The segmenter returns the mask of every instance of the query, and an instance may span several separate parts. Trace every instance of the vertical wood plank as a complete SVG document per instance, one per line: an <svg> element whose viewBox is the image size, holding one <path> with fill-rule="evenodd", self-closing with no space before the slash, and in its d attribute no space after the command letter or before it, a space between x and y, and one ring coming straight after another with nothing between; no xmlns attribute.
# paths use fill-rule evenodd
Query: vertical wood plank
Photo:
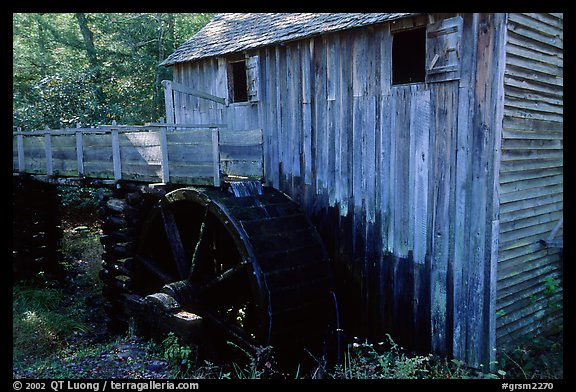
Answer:
<svg viewBox="0 0 576 392"><path fill-rule="evenodd" d="M162 80L162 84L164 88L164 93L166 113L166 122L169 124L175 124L174 111L174 99L172 87L172 81L168 80Z"/></svg>
<svg viewBox="0 0 576 392"><path fill-rule="evenodd" d="M76 151L77 167L78 173L81 178L84 174L84 161L83 156L84 158L83 145L83 132L79 130L75 132ZM77 124L77 128L80 128L80 124Z"/></svg>
<svg viewBox="0 0 576 392"><path fill-rule="evenodd" d="M267 49L263 49L258 52L260 62L258 79L260 95L260 101L258 105L258 116L260 123L259 127L264 130L262 137L263 180L266 185L271 185L270 180L271 166L270 168L271 158L271 150L270 141L272 130L270 126L270 99L269 94L268 81L270 78L269 57Z"/></svg>
<svg viewBox="0 0 576 392"><path fill-rule="evenodd" d="M270 171L268 174L272 186L279 190L280 185L279 174L279 152L278 119L279 115L278 100L278 69L279 67L277 54L279 50L276 48L266 49L267 57L266 69L269 76L266 83L268 100L266 101L268 118L268 126L265 130L264 134L269 136L270 162Z"/></svg>
<svg viewBox="0 0 576 392"><path fill-rule="evenodd" d="M429 143L430 121L430 92L427 88L426 90L416 93L411 112L411 128L413 129L414 141L413 139L414 153L409 156L414 162L414 168L413 195L413 212L412 216L413 250L413 258L415 263L420 264L424 264L427 250L428 233L427 218L429 213L428 204L429 188L428 190L429 176L430 147Z"/></svg>
<svg viewBox="0 0 576 392"><path fill-rule="evenodd" d="M353 106L354 102L353 97L353 72L349 62L343 60L340 65L342 76L341 105L343 137L342 140L342 150L343 162L343 171L341 179L345 193L340 207L344 207L346 212L343 216L348 215L352 209L354 212L353 195ZM341 55L343 59L350 59L353 53L353 45L351 36L343 33L340 37L343 44Z"/></svg>
<svg viewBox="0 0 576 392"><path fill-rule="evenodd" d="M388 230L386 238L387 238L387 249L394 254L396 252L395 243L395 215L396 211L395 206L396 192L395 194L396 184L396 163L397 142L397 138L398 106L403 106L398 103L399 99L398 89L393 90L391 90L390 121L389 136L390 134L389 145L389 154L387 158L389 170L388 197L389 208L388 211Z"/></svg>
<svg viewBox="0 0 576 392"><path fill-rule="evenodd" d="M489 112L492 116L491 121L493 129L492 142L493 146L490 158L492 165L489 169L489 191L492 195L490 220L491 230L490 237L486 242L488 248L489 260L485 270L486 284L488 288L486 295L486 302L484 324L486 324L485 340L487 353L483 353L482 362L490 364L493 371L496 358L496 343L497 280L500 222L500 196L499 192L500 172L505 92L503 87L506 63L507 29L495 27L493 53L494 61L492 69L491 100ZM494 26L507 26L507 14L499 13L494 15Z"/></svg>
<svg viewBox="0 0 576 392"><path fill-rule="evenodd" d="M327 39L326 50L326 66L327 88L327 127L331 140L328 153L328 166L329 164L328 182L332 185L328 187L329 205L333 208L341 199L341 186L340 175L342 162L340 144L342 128L340 121L340 106L341 102L340 97L341 84L340 61L340 36L336 34Z"/></svg>
<svg viewBox="0 0 576 392"><path fill-rule="evenodd" d="M363 178L365 182L364 191L366 202L366 219L367 227L376 222L376 183L378 175L376 168L376 161L379 158L376 153L376 98L373 96L367 96L365 99L366 102L365 107L366 117L364 143L364 155Z"/></svg>
<svg viewBox="0 0 576 392"><path fill-rule="evenodd" d="M219 188L220 184L220 166L219 143L219 133L218 129L212 129L212 149L213 171L213 185Z"/></svg>
<svg viewBox="0 0 576 392"><path fill-rule="evenodd" d="M459 92L457 145L456 150L455 207L454 228L455 226L454 261L452 268L453 284L452 294L453 300L453 334L452 341L454 357L462 360L465 356L466 337L467 331L465 293L464 277L467 273L467 261L469 257L469 249L470 233L467 228L469 212L472 207L470 203L471 181L471 135L470 114L472 102L472 89L468 87L461 87Z"/></svg>
<svg viewBox="0 0 576 392"><path fill-rule="evenodd" d="M409 188L409 167L410 159L409 155L410 139L410 112L411 108L410 91L410 86L398 86L393 89L397 94L395 98L395 108L392 129L394 141L392 142L394 159L393 166L391 170L394 176L392 181L393 187L391 190L393 194L393 218L392 222L393 248L395 254L401 258L408 258L409 218L409 205L408 207L410 189Z"/></svg>
<svg viewBox="0 0 576 392"><path fill-rule="evenodd" d="M499 29L505 16L501 14L482 14L479 16L478 45L476 50L477 62L477 69L474 87L472 126L473 131L472 142L472 166L471 205L482 205L486 208L473 208L470 212L470 263L467 275L467 318L466 361L476 366L482 363L487 364L492 355L490 344L495 340L495 294L492 287L496 267L492 247L497 245L497 240L493 239L494 231L497 226L498 206L493 204L498 201L497 195L498 183L495 171L498 167L497 152L501 135L502 93L500 84L503 80L504 52L503 29Z"/></svg>
<svg viewBox="0 0 576 392"><path fill-rule="evenodd" d="M293 148L291 160L292 160L292 175L298 179L303 176L302 170L303 144L303 125L302 84L302 70L301 63L302 47L303 43L300 42L292 47L290 61L289 65L291 69L291 89L292 95L291 100L292 114L290 132L292 136L291 143ZM303 196L301 190L298 191L299 196ZM296 183L293 188L297 189Z"/></svg>
<svg viewBox="0 0 576 392"><path fill-rule="evenodd" d="M119 134L118 129L111 129L112 143L112 149L113 165L114 179L119 181L122 177L121 168L121 159L119 139Z"/></svg>
<svg viewBox="0 0 576 392"><path fill-rule="evenodd" d="M226 103L225 105L228 106L229 104L228 92L227 83L227 63L225 58L221 57L217 57L217 67L216 78L215 91L214 95L221 97L225 97Z"/></svg>
<svg viewBox="0 0 576 392"><path fill-rule="evenodd" d="M51 135L49 130L47 129L44 134L44 145L46 160L46 172L48 176L52 176L53 174L53 163L52 150Z"/></svg>
<svg viewBox="0 0 576 392"><path fill-rule="evenodd" d="M312 103L312 97L311 86L312 82L311 65L310 66L313 48L313 40L301 44L301 60L299 66L301 67L302 89L301 93L302 97L302 148L302 160L304 184L311 185L313 181L312 174Z"/></svg>
<svg viewBox="0 0 576 392"><path fill-rule="evenodd" d="M380 45L380 55L379 59L380 71L380 94L384 96L390 95L391 85L391 68L392 38L390 31L390 24L388 23L379 27L381 37L379 41Z"/></svg>
<svg viewBox="0 0 576 392"><path fill-rule="evenodd" d="M159 133L159 140L161 156L161 172L162 182L166 183L170 182L170 166L168 153L167 134L167 127L160 127L158 131Z"/></svg>
<svg viewBox="0 0 576 392"><path fill-rule="evenodd" d="M24 148L24 139L23 141L24 136L22 134L18 134L16 137L17 142L18 160L18 168L19 172L24 173L26 169L25 161Z"/></svg>
<svg viewBox="0 0 576 392"><path fill-rule="evenodd" d="M392 251L388 237L391 230L390 219L391 209L390 205L391 187L390 155L392 150L391 143L392 115L392 101L390 95L382 95L380 105L380 154L379 159L381 163L379 175L379 189L380 201L379 208L381 216L381 234L382 242L381 246L383 255Z"/></svg>
<svg viewBox="0 0 576 392"><path fill-rule="evenodd" d="M476 71L476 55L478 14L464 14L463 19L462 47L469 48L466 56L462 56L462 65L461 78L459 82L458 125L456 151L455 205L454 230L455 235L454 242L454 261L452 267L453 285L452 289L453 307L453 322L452 353L454 357L461 360L465 359L466 337L467 333L466 312L466 301L464 278L467 274L467 262L469 255L470 232L467 228L469 212L472 207L470 203L471 182L472 178L471 167L471 148L472 132L471 113L473 109L473 87Z"/></svg>
<svg viewBox="0 0 576 392"><path fill-rule="evenodd" d="M283 175L283 168L282 168L284 156L284 147L282 123L282 97L283 99L282 91L284 81L283 80L283 71L285 68L284 59L282 58L284 51L280 52L280 46L274 47L275 53L275 87L274 91L276 98L276 126L275 126L277 138L276 142L278 154L276 154L277 158L278 182L277 187L281 190L281 182Z"/></svg>
<svg viewBox="0 0 576 392"><path fill-rule="evenodd" d="M364 114L362 102L359 96L354 96L353 99L352 134L352 167L353 169L351 173L352 181L352 193L354 205L354 215L361 209L363 197L362 188L362 161L363 153L362 149L363 145L362 140L363 139L362 134L364 123Z"/></svg>
<svg viewBox="0 0 576 392"><path fill-rule="evenodd" d="M415 187L416 181L416 163L417 159L415 154L416 152L416 126L415 121L417 101L418 85L410 85L409 95L410 105L409 115L407 119L409 140L408 145L408 153L407 174L406 172L408 186L407 203L406 202L407 211L407 251L414 250L414 243L415 231L414 227L415 219L419 206L415 206L415 195L416 191Z"/></svg>
<svg viewBox="0 0 576 392"><path fill-rule="evenodd" d="M328 188L327 184L328 170L328 119L326 95L327 82L326 77L326 38L324 37L315 40L313 51L314 70L313 74L314 82L314 101L315 119L314 124L315 138L314 142L315 148L316 177L315 181L316 191L317 194L325 193Z"/></svg>
<svg viewBox="0 0 576 392"><path fill-rule="evenodd" d="M361 96L367 94L367 57L367 35L364 29L351 34L353 42L352 47L352 64L351 64L353 75L352 79L353 85L353 96Z"/></svg>
<svg viewBox="0 0 576 392"><path fill-rule="evenodd" d="M433 140L434 157L432 169L433 173L431 180L432 214L432 229L431 288L431 319L432 347L434 351L444 355L448 353L449 347L448 336L451 342L452 328L450 321L452 314L452 309L448 307L448 302L452 295L448 293L449 287L449 261L451 257L451 244L453 240L453 224L450 216L453 185L453 147L456 124L456 110L452 110L457 106L457 82L434 84L432 94L434 141Z"/></svg>

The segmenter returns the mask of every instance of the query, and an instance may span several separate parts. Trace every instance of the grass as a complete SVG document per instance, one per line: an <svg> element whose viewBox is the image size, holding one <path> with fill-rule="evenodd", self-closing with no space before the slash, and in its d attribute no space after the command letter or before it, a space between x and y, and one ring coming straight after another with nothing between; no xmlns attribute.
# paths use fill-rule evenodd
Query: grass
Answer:
<svg viewBox="0 0 576 392"><path fill-rule="evenodd" d="M64 302L62 291L54 288L35 288L27 284L20 284L13 287L13 333L14 363L19 364L26 364L33 360L39 353L51 355L63 347L65 338L75 333L86 329L85 324L72 314L76 311L72 308L66 307L60 310Z"/></svg>

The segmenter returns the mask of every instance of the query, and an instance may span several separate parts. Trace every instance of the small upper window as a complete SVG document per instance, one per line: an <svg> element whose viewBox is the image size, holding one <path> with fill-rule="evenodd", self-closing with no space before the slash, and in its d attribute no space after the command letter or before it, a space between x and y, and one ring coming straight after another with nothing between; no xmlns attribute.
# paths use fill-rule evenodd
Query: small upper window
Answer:
<svg viewBox="0 0 576 392"><path fill-rule="evenodd" d="M229 62L229 84L229 91L230 101L234 103L239 102L247 102L248 100L247 76L246 71L246 63L245 59L240 61Z"/></svg>
<svg viewBox="0 0 576 392"><path fill-rule="evenodd" d="M424 82L425 78L426 28L418 28L409 30L397 32L393 34L392 51L392 85Z"/></svg>

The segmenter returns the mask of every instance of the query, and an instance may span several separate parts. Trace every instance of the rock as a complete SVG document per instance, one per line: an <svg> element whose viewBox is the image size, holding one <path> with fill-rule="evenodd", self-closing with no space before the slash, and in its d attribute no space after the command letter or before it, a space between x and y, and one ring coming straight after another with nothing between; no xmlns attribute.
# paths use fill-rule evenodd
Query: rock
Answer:
<svg viewBox="0 0 576 392"><path fill-rule="evenodd" d="M117 357L122 360L135 359L141 356L144 356L145 354L137 345L130 343L122 343L117 346L118 354L117 352Z"/></svg>
<svg viewBox="0 0 576 392"><path fill-rule="evenodd" d="M168 365L166 362L162 361L155 360L145 366L145 368L147 371L156 373L165 371Z"/></svg>

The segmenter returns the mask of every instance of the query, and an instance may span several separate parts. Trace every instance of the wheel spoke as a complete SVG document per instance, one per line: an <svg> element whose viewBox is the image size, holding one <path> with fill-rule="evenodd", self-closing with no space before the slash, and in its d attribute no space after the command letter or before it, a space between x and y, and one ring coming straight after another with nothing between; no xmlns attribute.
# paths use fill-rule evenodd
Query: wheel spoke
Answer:
<svg viewBox="0 0 576 392"><path fill-rule="evenodd" d="M199 292L203 293L214 288L218 286L222 283L235 277L239 272L244 270L249 264L248 262L243 262L225 271L216 277L209 280L199 285Z"/></svg>
<svg viewBox="0 0 576 392"><path fill-rule="evenodd" d="M203 245L205 242L207 227L208 208L206 209L204 215L203 220L201 224L197 242L195 246L193 255L191 261L190 272L190 276L194 275L198 261L202 256Z"/></svg>
<svg viewBox="0 0 576 392"><path fill-rule="evenodd" d="M161 267L152 259L139 255L135 255L136 258L141 264L143 266L160 280L162 284L173 282L176 279L168 273Z"/></svg>
<svg viewBox="0 0 576 392"><path fill-rule="evenodd" d="M251 351L253 354L256 350L258 345L256 339L248 334L248 333L219 312L207 309L202 309L201 315L209 320L219 327L229 335L234 338L235 341L241 343L244 349Z"/></svg>
<svg viewBox="0 0 576 392"><path fill-rule="evenodd" d="M174 215L168 206L161 202L160 205L160 209L164 227L172 253L180 278L183 279L187 277L189 269L184 247L181 238L180 234Z"/></svg>

